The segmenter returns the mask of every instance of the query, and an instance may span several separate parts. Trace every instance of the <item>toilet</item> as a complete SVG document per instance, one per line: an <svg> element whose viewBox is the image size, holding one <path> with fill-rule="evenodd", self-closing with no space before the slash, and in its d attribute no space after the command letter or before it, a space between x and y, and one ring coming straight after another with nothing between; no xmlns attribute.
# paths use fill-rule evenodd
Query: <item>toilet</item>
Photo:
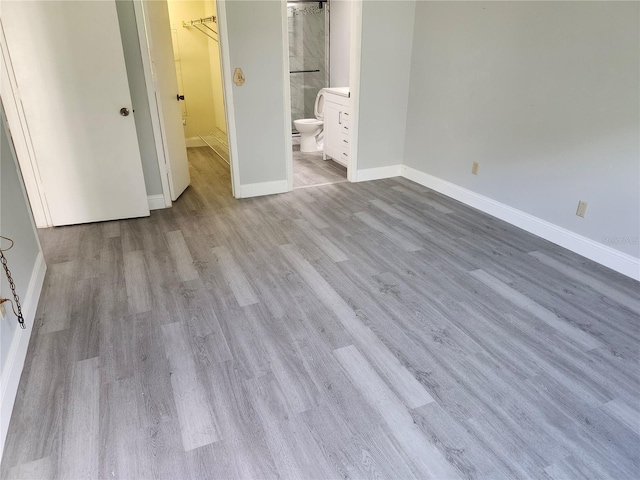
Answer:
<svg viewBox="0 0 640 480"><path fill-rule="evenodd" d="M314 111L316 118L310 119L302 119L294 120L294 124L301 136L300 151L303 152L317 152L319 149L318 141L323 129L324 94L324 90L322 88L316 96Z"/></svg>

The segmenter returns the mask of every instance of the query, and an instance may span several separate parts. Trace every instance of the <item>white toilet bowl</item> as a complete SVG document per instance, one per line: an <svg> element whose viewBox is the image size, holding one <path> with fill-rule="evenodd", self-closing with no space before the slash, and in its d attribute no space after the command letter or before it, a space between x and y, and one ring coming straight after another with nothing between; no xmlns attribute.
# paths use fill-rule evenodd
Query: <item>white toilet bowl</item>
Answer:
<svg viewBox="0 0 640 480"><path fill-rule="evenodd" d="M321 88L316 97L314 112L316 118L308 119L302 119L294 120L294 125L300 134L301 135L300 152L316 152L320 149L318 140L323 130L324 90Z"/></svg>
<svg viewBox="0 0 640 480"><path fill-rule="evenodd" d="M312 119L300 119L294 121L295 128L299 131L301 136L300 151L303 152L318 152L318 147L317 136L322 131L324 122L322 120Z"/></svg>

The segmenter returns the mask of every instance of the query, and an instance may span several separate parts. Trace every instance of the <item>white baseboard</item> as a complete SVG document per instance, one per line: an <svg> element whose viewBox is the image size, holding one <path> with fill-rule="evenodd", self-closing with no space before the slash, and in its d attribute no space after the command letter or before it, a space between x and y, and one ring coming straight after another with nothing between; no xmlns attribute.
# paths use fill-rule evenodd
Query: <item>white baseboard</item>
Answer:
<svg viewBox="0 0 640 480"><path fill-rule="evenodd" d="M7 356L5 365L1 373L0 392L0 459L2 455L5 441L9 426L9 422L16 397L19 383L23 369L33 325L46 271L46 265L41 251L36 258L26 293L22 305L22 309L26 327L24 330L16 326L16 331ZM7 314L12 318L12 313Z"/></svg>
<svg viewBox="0 0 640 480"><path fill-rule="evenodd" d="M402 175L402 165L394 165L390 166L375 168L364 169L356 171L356 182L368 181L381 179L390 178Z"/></svg>
<svg viewBox="0 0 640 480"><path fill-rule="evenodd" d="M185 139L186 141L186 146L187 148L196 147L204 147L208 146L206 142L200 137L190 137Z"/></svg>
<svg viewBox="0 0 640 480"><path fill-rule="evenodd" d="M167 208L166 204L165 203L164 195L160 194L156 194L158 195L150 195L147 197L148 201L148 205L150 210L154 210Z"/></svg>
<svg viewBox="0 0 640 480"><path fill-rule="evenodd" d="M237 198L245 198L275 194L284 193L289 191L288 180L279 180L281 181L264 182L260 183L240 185L240 191L238 192Z"/></svg>
<svg viewBox="0 0 640 480"><path fill-rule="evenodd" d="M407 166L402 166L402 176L500 219L594 261L636 280L640 280L640 259L634 257L566 229L464 188Z"/></svg>

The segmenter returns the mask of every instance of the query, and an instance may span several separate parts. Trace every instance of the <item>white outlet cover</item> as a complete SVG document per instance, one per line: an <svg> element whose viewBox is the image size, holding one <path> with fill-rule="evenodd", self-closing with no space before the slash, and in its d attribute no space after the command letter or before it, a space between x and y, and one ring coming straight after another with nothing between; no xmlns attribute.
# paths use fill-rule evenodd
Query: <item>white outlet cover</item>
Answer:
<svg viewBox="0 0 640 480"><path fill-rule="evenodd" d="M579 201L578 207L576 213L576 215L584 218L586 214L587 206L587 202L583 201Z"/></svg>

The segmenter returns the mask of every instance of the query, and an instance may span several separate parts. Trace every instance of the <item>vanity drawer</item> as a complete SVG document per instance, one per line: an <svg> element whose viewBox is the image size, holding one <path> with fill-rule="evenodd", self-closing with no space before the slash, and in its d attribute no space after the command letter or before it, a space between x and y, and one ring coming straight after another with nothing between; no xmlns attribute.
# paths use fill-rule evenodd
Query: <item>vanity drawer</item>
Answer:
<svg viewBox="0 0 640 480"><path fill-rule="evenodd" d="M347 161L350 155L350 145L348 140L343 138L340 147L340 157L346 161Z"/></svg>
<svg viewBox="0 0 640 480"><path fill-rule="evenodd" d="M341 150L337 156L333 157L332 156L333 160L342 165L346 167L348 167L349 157L350 155L348 149L347 151Z"/></svg>

